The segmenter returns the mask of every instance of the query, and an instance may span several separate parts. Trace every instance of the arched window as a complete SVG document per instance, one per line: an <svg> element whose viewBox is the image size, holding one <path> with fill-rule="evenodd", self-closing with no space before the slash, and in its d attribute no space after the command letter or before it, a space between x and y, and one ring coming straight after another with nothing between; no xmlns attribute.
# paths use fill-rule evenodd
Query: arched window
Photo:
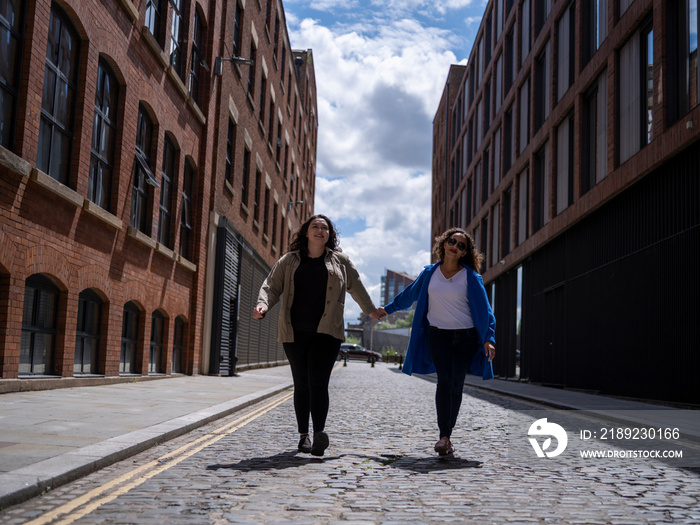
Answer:
<svg viewBox="0 0 700 525"><path fill-rule="evenodd" d="M139 332L140 311L135 303L129 302L124 307L121 345L120 364L120 374L134 374L138 373L138 365L137 358L138 354Z"/></svg>
<svg viewBox="0 0 700 525"><path fill-rule="evenodd" d="M33 275L26 280L24 301L20 352L19 375L54 375L55 346L57 334L58 312L60 292L50 279L42 275Z"/></svg>
<svg viewBox="0 0 700 525"><path fill-rule="evenodd" d="M185 162L184 178L182 187L181 202L180 240L179 253L184 258L191 260L191 242L193 226L193 189L194 169L189 161Z"/></svg>
<svg viewBox="0 0 700 525"><path fill-rule="evenodd" d="M151 337L149 363L149 373L163 373L163 346L165 321L164 316L158 311L154 311L152 318Z"/></svg>
<svg viewBox="0 0 700 525"><path fill-rule="evenodd" d="M88 199L110 212L111 209L111 200L113 165L114 153L117 129L117 114L119 94L119 87L116 77L104 60L99 61L93 125L93 135L91 149L91 160L88 193Z"/></svg>
<svg viewBox="0 0 700 525"><path fill-rule="evenodd" d="M76 340L74 364L74 375L81 374L98 374L102 309L103 302L97 294L90 290L86 290L79 294L79 304L76 335Z"/></svg>
<svg viewBox="0 0 700 525"><path fill-rule="evenodd" d="M3 2L3 8L0 12L0 35L2 59L0 63L0 145L8 149L12 149L14 138L15 111L19 86L19 72L22 53L22 43L24 39L24 25L23 21L26 2Z"/></svg>
<svg viewBox="0 0 700 525"><path fill-rule="evenodd" d="M140 106L138 115L133 182L132 191L132 201L130 222L131 226L145 234L150 235L152 220L150 206L150 186L159 186L152 171L153 163L151 159L154 124L144 107Z"/></svg>
<svg viewBox="0 0 700 525"><path fill-rule="evenodd" d="M183 367L184 363L183 358L185 323L181 316L175 319L174 330L173 352L172 361L172 373L183 373L184 369Z"/></svg>
<svg viewBox="0 0 700 525"><path fill-rule="evenodd" d="M79 60L79 41L77 32L61 9L54 5L51 11L46 57L37 164L37 168L65 185L70 187L70 157L74 138L73 129Z"/></svg>

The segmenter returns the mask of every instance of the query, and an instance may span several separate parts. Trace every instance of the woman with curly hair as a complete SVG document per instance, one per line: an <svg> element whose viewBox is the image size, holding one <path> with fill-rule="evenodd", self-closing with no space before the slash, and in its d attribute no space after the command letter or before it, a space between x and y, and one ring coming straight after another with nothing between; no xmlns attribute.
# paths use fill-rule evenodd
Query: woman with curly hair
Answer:
<svg viewBox="0 0 700 525"><path fill-rule="evenodd" d="M328 383L344 337L344 315L345 292L349 292L364 312L376 319L381 318L350 259L340 251L337 232L331 220L323 215L315 215L303 223L292 239L289 251L279 259L263 283L253 313L254 319L261 319L281 299L278 326L278 341L282 343L292 371L294 386L294 405L300 439L297 450L317 456L322 456L330 441L324 430L329 407ZM313 424L313 444L309 434L309 414Z"/></svg>
<svg viewBox="0 0 700 525"><path fill-rule="evenodd" d="M493 378L492 360L495 355L495 319L479 271L484 256L477 249L471 236L459 228L452 228L435 238L433 252L438 259L437 263L427 266L415 281L396 296L392 302L378 309L383 315L408 308L417 301L409 344L403 371L409 375L413 373L426 374L437 372L437 385L435 397L440 438L433 448L442 456L455 453L450 438L461 407L465 374L470 373L489 379Z"/></svg>

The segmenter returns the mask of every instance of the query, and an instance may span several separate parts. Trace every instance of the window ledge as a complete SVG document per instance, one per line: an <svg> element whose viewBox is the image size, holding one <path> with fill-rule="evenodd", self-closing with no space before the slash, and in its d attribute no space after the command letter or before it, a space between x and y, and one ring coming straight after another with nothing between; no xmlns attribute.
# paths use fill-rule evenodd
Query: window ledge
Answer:
<svg viewBox="0 0 700 525"><path fill-rule="evenodd" d="M254 230L255 228L257 232L258 231L260 230L260 225L258 221L254 219L253 224Z"/></svg>
<svg viewBox="0 0 700 525"><path fill-rule="evenodd" d="M166 246L159 242L157 243L156 244L156 251L169 258L175 261L177 260L178 256L175 252Z"/></svg>
<svg viewBox="0 0 700 525"><path fill-rule="evenodd" d="M187 259L182 257L183 256L178 256L177 261L177 263L193 273L197 271L197 265L193 263Z"/></svg>
<svg viewBox="0 0 700 525"><path fill-rule="evenodd" d="M87 199L85 199L83 205L83 210L89 214L99 219L115 229L120 230L122 227L122 220L98 205Z"/></svg>
<svg viewBox="0 0 700 525"><path fill-rule="evenodd" d="M169 64L165 53L155 38L150 31L147 26L144 25L142 28L142 35L146 41L149 47L153 52L158 60L161 64L163 68L167 68Z"/></svg>
<svg viewBox="0 0 700 525"><path fill-rule="evenodd" d="M255 112L256 106L254 101L250 93L251 92L247 92L246 98L253 111L254 112Z"/></svg>
<svg viewBox="0 0 700 525"><path fill-rule="evenodd" d="M156 241L139 230L131 226L129 226L127 230L127 235L128 235L137 241L152 249L156 249L157 242Z"/></svg>
<svg viewBox="0 0 700 525"><path fill-rule="evenodd" d="M241 203L241 210L245 215L249 215L250 213L249 209L248 208L245 204Z"/></svg>
<svg viewBox="0 0 700 525"><path fill-rule="evenodd" d="M191 97L193 96L189 95L187 100L188 104L194 113L197 119L202 125L206 125L206 118L196 101Z"/></svg>
<svg viewBox="0 0 700 525"><path fill-rule="evenodd" d="M29 177L32 170L31 165L26 161L9 150L1 146L0 147L0 168L3 172L7 170L24 178Z"/></svg>
<svg viewBox="0 0 700 525"><path fill-rule="evenodd" d="M224 188L233 196L235 196L235 191L233 187L229 181L228 180L224 180Z"/></svg>
<svg viewBox="0 0 700 525"><path fill-rule="evenodd" d="M167 70L168 75L175 85L178 90L185 99L189 99L189 94L186 87L184 83L180 77L174 69L172 65L169 65Z"/></svg>
<svg viewBox="0 0 700 525"><path fill-rule="evenodd" d="M266 134L264 125L262 121L260 120L258 120L258 126L261 132L262 136L265 136Z"/></svg>
<svg viewBox="0 0 700 525"><path fill-rule="evenodd" d="M274 244L271 249L271 250L273 254L277 254L278 249L277 248Z"/></svg>
<svg viewBox="0 0 700 525"><path fill-rule="evenodd" d="M129 17L134 22L138 21L139 16L139 12L131 0L120 0L120 3L126 12Z"/></svg>
<svg viewBox="0 0 700 525"><path fill-rule="evenodd" d="M263 233L263 237L262 235L263 241L266 244L270 243L269 242L269 238L267 234Z"/></svg>
<svg viewBox="0 0 700 525"><path fill-rule="evenodd" d="M84 198L68 187L64 185L38 169L34 168L31 172L30 179L39 185L77 207L83 207Z"/></svg>

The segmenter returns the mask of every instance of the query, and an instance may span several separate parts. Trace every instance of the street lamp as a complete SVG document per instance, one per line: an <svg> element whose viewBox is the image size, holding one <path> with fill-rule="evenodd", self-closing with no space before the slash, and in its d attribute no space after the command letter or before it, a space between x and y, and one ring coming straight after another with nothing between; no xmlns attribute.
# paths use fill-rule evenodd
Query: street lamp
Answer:
<svg viewBox="0 0 700 525"><path fill-rule="evenodd" d="M237 64L248 65L253 65L254 61L252 59L248 59L241 57L237 56L233 56L229 58L215 57L215 66L214 70L216 75L221 76L223 71L223 62L232 62Z"/></svg>

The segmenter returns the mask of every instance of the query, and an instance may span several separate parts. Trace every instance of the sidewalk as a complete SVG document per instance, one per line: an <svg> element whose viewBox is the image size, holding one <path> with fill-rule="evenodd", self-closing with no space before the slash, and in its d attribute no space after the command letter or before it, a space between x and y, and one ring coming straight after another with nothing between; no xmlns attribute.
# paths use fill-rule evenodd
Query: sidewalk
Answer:
<svg viewBox="0 0 700 525"><path fill-rule="evenodd" d="M292 387L291 373L288 366L244 371L236 377L186 376L139 382L40 391L0 394L0 509L40 495L48 487L56 487L135 454L156 444L173 438ZM467 389L477 389L544 404L557 409L586 411L610 421L636 426L668 427L678 425L679 414L684 414L683 439L700 442L700 411L681 411L663 406L497 379L487 381L468 375L465 385ZM396 366L380 363L376 366Z"/></svg>
<svg viewBox="0 0 700 525"><path fill-rule="evenodd" d="M0 509L24 501L41 494L47 487L55 487L77 479L99 469L127 458L156 444L183 434L292 387L291 371L288 366L243 371L237 377L183 376L131 383L2 394L0 398Z"/></svg>

